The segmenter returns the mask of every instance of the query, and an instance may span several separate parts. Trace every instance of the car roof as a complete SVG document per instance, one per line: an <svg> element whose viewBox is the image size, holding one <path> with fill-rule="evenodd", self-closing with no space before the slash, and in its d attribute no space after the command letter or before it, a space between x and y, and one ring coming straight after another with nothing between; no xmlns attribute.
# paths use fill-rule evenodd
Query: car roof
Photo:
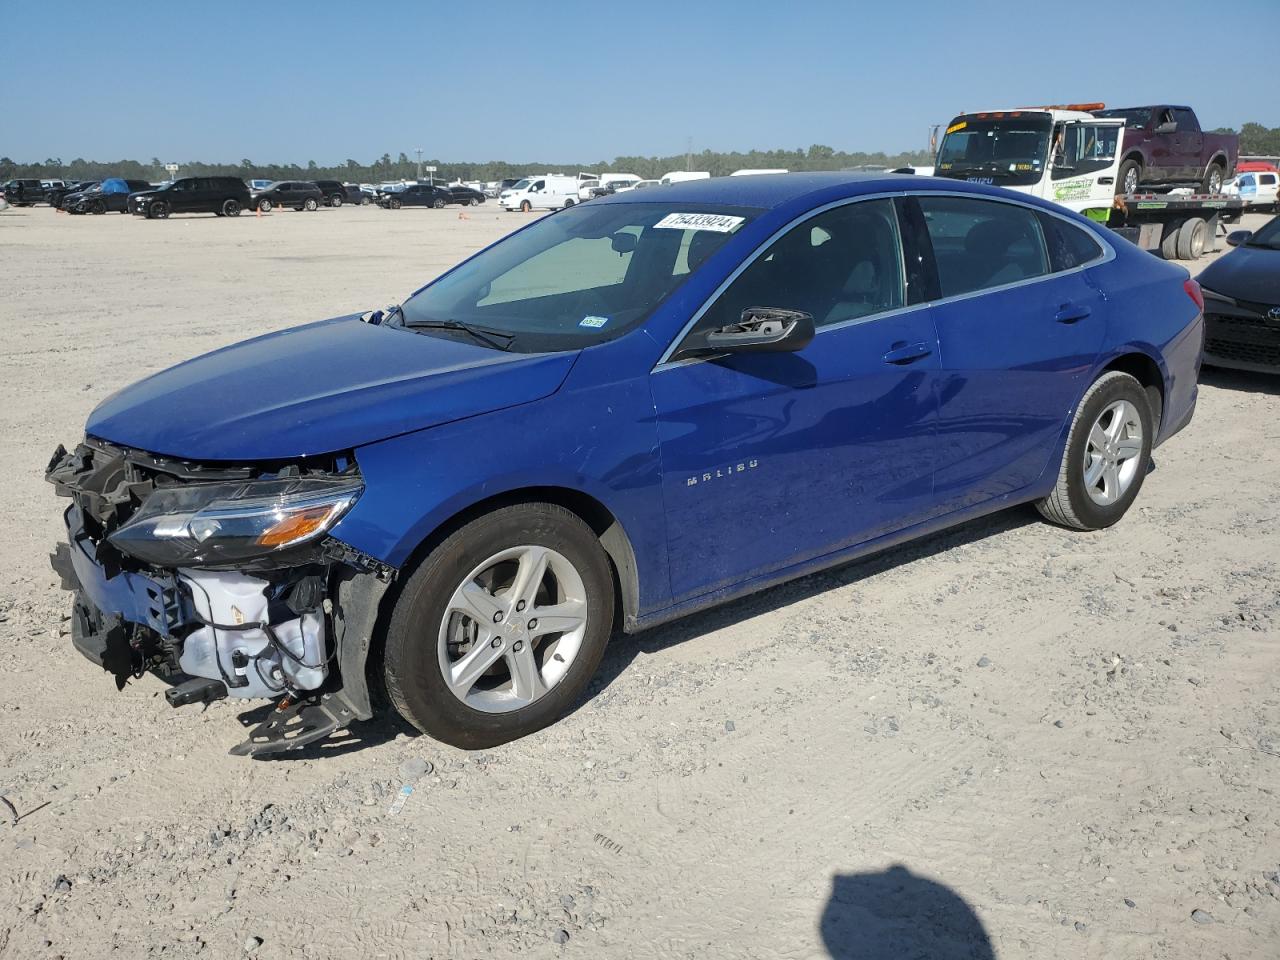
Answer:
<svg viewBox="0 0 1280 960"><path fill-rule="evenodd" d="M630 191L591 201L595 203L640 203L665 202L726 205L770 210L781 207L815 205L865 194L907 191L939 190L1001 196L1008 193L981 185L958 180L878 172L818 172L756 175L745 177L718 177L680 182L648 188L641 192ZM1024 202L1034 199L1018 193L1015 199Z"/></svg>

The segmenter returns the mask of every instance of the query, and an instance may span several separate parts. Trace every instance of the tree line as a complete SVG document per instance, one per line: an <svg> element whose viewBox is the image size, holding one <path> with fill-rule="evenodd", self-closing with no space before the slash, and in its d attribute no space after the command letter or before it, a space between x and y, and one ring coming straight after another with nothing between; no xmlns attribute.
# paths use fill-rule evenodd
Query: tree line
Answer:
<svg viewBox="0 0 1280 960"><path fill-rule="evenodd" d="M691 155L649 156L624 156L592 162L450 162L424 158L423 165L436 167L434 179L490 181L553 172L624 172L656 180L671 171L690 169L721 177L739 169L787 169L793 171L813 171L895 167L911 164L931 164L934 158L926 151L886 152L845 152L817 143L807 148L724 152L705 150ZM312 159L306 165L258 163L246 158L237 163L213 163L195 160L179 163L179 176L232 175L248 179L330 179L351 182L374 182L416 179L419 164L402 151L394 159L389 152L368 163L348 158L340 165L322 166ZM133 159L107 162L78 158L66 163L60 158L47 158L43 162L19 163L8 157L0 157L0 182L15 178L51 178L90 180L112 176L153 181L168 179L163 162L154 156L148 164ZM1239 133L1241 155L1280 155L1280 127L1269 128L1254 122L1244 124L1239 131L1221 127L1215 133Z"/></svg>
<svg viewBox="0 0 1280 960"><path fill-rule="evenodd" d="M423 158L423 166L436 166L435 179L490 181L553 172L624 172L656 180L671 171L690 169L721 176L743 168L783 168L793 171L841 170L868 167L890 167L933 162L926 151L892 153L878 152L844 152L825 145L813 145L807 149L730 152L709 151L660 157L622 156L609 161L583 162L450 162ZM394 160L389 152L366 164L352 158L337 166L321 166L313 160L305 165L258 163L246 158L237 163L180 162L178 176L233 175L248 179L331 179L350 182L374 182L416 179L419 164L402 152ZM39 163L19 163L7 157L0 157L0 181L19 178L101 179L110 176L157 181L169 178L163 162L155 157L147 164L136 160L94 161L78 158L65 163L61 158L49 158Z"/></svg>

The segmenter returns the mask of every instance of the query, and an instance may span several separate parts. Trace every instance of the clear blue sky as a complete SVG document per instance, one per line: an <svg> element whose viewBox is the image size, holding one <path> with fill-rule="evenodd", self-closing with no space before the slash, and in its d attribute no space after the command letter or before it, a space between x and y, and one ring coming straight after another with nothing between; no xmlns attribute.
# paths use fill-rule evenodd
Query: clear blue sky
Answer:
<svg viewBox="0 0 1280 960"><path fill-rule="evenodd" d="M22 162L75 158L337 163L350 157L362 162L416 148L442 160L591 161L622 155L680 154L692 136L694 151L829 145L837 149L897 151L924 147L927 127L966 109L1097 99L1116 106L1150 102L1189 102L1209 128L1253 121L1280 127L1280 85L1273 79L1280 50L1280 0L1238 0L1215 7L1200 0L1166 0L1150 6L1081 0L1066 3L910 0L811 2L804 0L706 0L570 3L325 2L103 3L0 0L2 20L40 28L4 36L0 67L0 153Z"/></svg>

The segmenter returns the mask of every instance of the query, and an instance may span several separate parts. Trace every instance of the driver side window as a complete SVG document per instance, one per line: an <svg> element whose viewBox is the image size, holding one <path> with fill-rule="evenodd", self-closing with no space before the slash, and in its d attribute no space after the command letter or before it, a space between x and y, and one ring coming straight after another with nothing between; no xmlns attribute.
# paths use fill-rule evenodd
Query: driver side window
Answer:
<svg viewBox="0 0 1280 960"><path fill-rule="evenodd" d="M771 307L803 311L812 315L817 329L867 317L905 305L901 245L893 201L880 199L852 203L825 211L796 226L775 241L735 279L702 316L681 349L701 348L707 332L739 321L743 310L752 307Z"/></svg>

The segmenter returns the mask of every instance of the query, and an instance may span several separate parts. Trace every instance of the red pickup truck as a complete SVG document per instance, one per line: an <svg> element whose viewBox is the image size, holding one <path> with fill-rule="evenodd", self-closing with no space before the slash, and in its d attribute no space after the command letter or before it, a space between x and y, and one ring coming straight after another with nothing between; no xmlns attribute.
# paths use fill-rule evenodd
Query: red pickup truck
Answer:
<svg viewBox="0 0 1280 960"><path fill-rule="evenodd" d="M1117 174L1116 193L1125 195L1139 192L1139 186L1198 183L1204 193L1219 194L1224 183L1234 175L1239 152L1239 141L1237 135L1204 133L1193 110L1187 106L1169 105L1094 110L1095 116L1126 119L1126 125L1121 148L1122 161Z"/></svg>

